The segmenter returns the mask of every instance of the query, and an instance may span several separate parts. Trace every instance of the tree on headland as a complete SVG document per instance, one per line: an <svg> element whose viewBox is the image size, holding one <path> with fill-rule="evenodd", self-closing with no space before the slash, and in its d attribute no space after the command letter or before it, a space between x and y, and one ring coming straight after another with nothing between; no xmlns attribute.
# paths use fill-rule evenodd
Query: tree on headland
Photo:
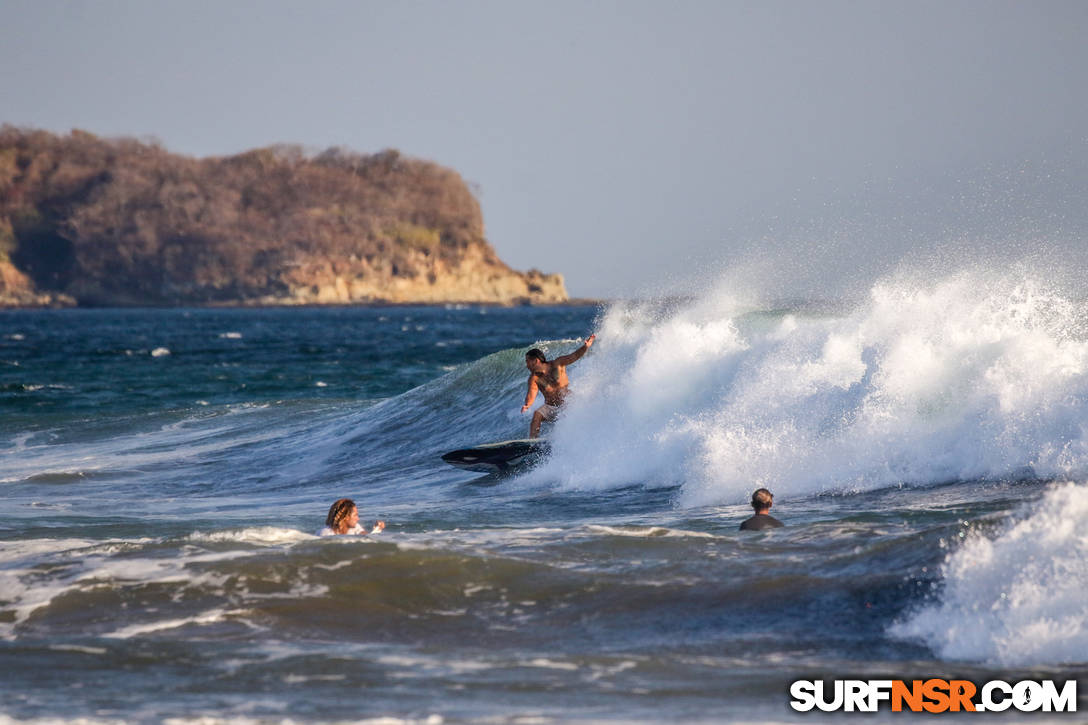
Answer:
<svg viewBox="0 0 1088 725"><path fill-rule="evenodd" d="M365 155L336 147L315 154L287 145L256 149L233 156L197 159L169 153L158 144L128 139L104 139L79 130L63 136L6 126L0 127L0 259L8 259L41 289L66 293L86 304L204 304L283 296L317 273L356 280L413 279L433 272L436 263L456 264L471 247L491 266L510 272L486 242L479 203L458 173L436 164L407 157L394 150Z"/></svg>

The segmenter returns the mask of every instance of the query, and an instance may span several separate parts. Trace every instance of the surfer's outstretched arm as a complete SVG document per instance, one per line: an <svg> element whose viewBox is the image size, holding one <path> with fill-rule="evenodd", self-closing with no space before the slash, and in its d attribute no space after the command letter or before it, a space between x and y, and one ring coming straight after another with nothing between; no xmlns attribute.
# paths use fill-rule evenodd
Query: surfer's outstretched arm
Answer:
<svg viewBox="0 0 1088 725"><path fill-rule="evenodd" d="M537 394L538 388L535 375L530 375L528 383L528 388L524 404L521 410L522 413L526 412L531 406Z"/></svg>
<svg viewBox="0 0 1088 725"><path fill-rule="evenodd" d="M569 354L556 358L554 362L560 365L568 365L578 360L585 355L589 348L592 346L596 336L594 334L587 338L581 347Z"/></svg>

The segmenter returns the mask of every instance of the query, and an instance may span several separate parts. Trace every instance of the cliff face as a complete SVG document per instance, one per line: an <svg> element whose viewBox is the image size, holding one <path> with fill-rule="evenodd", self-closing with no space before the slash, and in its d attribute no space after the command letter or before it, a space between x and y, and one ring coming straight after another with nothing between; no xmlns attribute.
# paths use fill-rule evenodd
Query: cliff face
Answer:
<svg viewBox="0 0 1088 725"><path fill-rule="evenodd" d="M393 150L365 156L335 149L310 157L294 146L261 149L230 157L198 160L167 153L156 145L129 140L107 141L79 131L63 137L4 126L0 138L0 305L140 305L420 303L465 302L509 304L562 302L568 299L561 275L513 271L499 259L485 238L479 203L457 173L428 162L405 158Z"/></svg>
<svg viewBox="0 0 1088 725"><path fill-rule="evenodd" d="M39 292L30 278L20 271L9 261L5 259L0 259L0 307L55 307L72 306L76 304L74 299L66 295Z"/></svg>
<svg viewBox="0 0 1088 725"><path fill-rule="evenodd" d="M472 245L453 261L417 252L410 253L405 259L415 273L410 275L379 273L363 261L333 264L325 260L297 268L284 275L288 298L271 296L255 300L258 304L341 304L357 302L424 303L465 302L490 303L544 303L565 301L568 297L560 274L546 275L534 269L526 273L514 272L505 267L486 245Z"/></svg>

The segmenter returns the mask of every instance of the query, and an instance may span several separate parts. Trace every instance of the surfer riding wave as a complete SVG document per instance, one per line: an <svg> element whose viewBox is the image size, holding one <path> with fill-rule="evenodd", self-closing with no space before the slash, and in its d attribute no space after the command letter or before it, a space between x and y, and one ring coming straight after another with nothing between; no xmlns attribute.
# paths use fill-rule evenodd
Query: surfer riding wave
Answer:
<svg viewBox="0 0 1088 725"><path fill-rule="evenodd" d="M544 397L544 404L534 412L530 426L530 438L537 438L543 421L554 421L565 398L570 383L565 368L580 359L593 344L596 336L591 334L578 349L571 353L549 361L541 350L535 348L528 351L525 356L526 367L530 372L525 403L520 411L524 413L530 409L539 391Z"/></svg>

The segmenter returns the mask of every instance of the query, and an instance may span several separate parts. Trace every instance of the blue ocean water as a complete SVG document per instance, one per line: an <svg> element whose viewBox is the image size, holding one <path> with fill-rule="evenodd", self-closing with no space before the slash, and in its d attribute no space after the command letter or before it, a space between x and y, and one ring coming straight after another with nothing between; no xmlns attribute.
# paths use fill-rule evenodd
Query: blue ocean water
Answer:
<svg viewBox="0 0 1088 725"><path fill-rule="evenodd" d="M3 722L284 722L752 722L813 720L789 709L789 683L796 679L858 677L1087 680L1088 657L1088 338L1080 305L1032 278L965 273L926 281L885 280L858 306L780 308L715 289L686 300L557 308L401 307L378 308L10 311L0 314L0 713ZM439 460L448 449L526 435L524 351L538 345L551 357L572 350L595 331L598 344L569 370L573 390L559 421L547 430L553 455L536 468L500 478L460 471ZM364 522L384 518L389 528L373 539L315 537L332 500L355 498ZM753 488L770 487L783 530L739 533Z"/></svg>

